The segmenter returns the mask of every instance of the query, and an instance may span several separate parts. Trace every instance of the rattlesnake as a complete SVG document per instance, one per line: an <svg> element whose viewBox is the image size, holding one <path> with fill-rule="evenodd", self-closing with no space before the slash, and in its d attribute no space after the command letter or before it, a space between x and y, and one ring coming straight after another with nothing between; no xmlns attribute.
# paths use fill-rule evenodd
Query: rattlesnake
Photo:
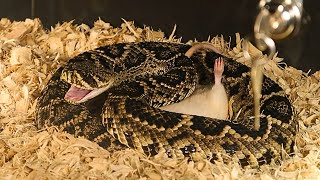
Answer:
<svg viewBox="0 0 320 180"><path fill-rule="evenodd" d="M239 112L236 119L224 120L165 111L158 108L183 100L191 95L197 87L212 86L213 80L213 69L214 59L223 56L214 52L204 50L194 53L189 58L185 54L192 46L179 43L157 42L139 42L137 43L120 43L101 47L81 54L73 58L65 65L59 68L53 75L38 100L36 116L36 121L39 128L47 126L57 126L67 132L78 136L82 136L97 143L101 146L112 151L128 148L132 148L149 155L155 155L159 153L165 153L170 157L188 157L191 161L200 158L206 158L213 162L217 160L227 162L238 160L241 165L255 167L272 162L278 162L281 158L282 148L289 154L293 151L294 140L297 124L294 119L294 111L290 102L282 88L268 77L264 77L261 102L261 114L260 128L257 132L253 128L253 106L249 67L224 56L225 62L224 77L222 81L225 86L228 96L234 100L232 107L233 112ZM81 103L74 103L64 98L71 85L75 87L90 90L106 87L106 91L98 96Z"/></svg>

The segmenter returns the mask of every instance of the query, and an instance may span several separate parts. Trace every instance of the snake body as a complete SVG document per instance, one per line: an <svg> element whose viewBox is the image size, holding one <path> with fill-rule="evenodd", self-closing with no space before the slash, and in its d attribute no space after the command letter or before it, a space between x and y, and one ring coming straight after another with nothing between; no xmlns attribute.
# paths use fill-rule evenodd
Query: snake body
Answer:
<svg viewBox="0 0 320 180"><path fill-rule="evenodd" d="M155 155L161 152L165 153L170 157L187 157L195 161L198 157L209 159L213 163L217 160L227 162L236 160L243 166L250 166L255 167L273 162L280 162L282 150L288 153L293 151L296 123L294 119L294 111L282 88L268 77L264 77L262 89L260 130L253 130L253 98L250 89L250 68L240 63L225 57L225 67L222 81L225 86L229 98L233 98L232 111L238 113L236 118L225 120L164 111L158 108L183 100L191 95L197 87L212 86L213 82L213 65L216 58L222 56L214 52L204 50L194 53L190 58L184 55L192 46L184 44L161 42L140 42L138 43L120 43L101 47L81 54L69 60L67 64L59 68L53 75L38 100L36 116L36 121L39 128L47 126L56 126L71 134L84 137L111 151L132 148L149 155ZM90 90L108 86L107 90L98 96L85 102L77 104L68 101L63 98L71 85Z"/></svg>

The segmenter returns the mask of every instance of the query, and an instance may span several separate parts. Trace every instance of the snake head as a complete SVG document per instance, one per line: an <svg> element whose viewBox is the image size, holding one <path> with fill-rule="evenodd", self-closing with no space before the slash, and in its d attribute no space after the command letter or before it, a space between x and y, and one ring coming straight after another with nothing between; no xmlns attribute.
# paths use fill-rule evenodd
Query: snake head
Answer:
<svg viewBox="0 0 320 180"><path fill-rule="evenodd" d="M104 87L110 85L110 81L113 77L111 72L110 72L109 68L107 68L103 65L102 64L100 60L96 60L96 58L92 57L92 53L85 53L72 59L67 63L63 70L61 74L60 79L66 82L79 88L90 90L91 90Z"/></svg>
<svg viewBox="0 0 320 180"><path fill-rule="evenodd" d="M103 60L99 59L92 53L87 52L74 58L69 61L64 68L60 76L60 79L66 82L71 85L70 89L68 91L65 96L65 99L73 102L80 103L92 98L102 93L111 87L114 81L113 75L108 68L105 67L102 62Z"/></svg>

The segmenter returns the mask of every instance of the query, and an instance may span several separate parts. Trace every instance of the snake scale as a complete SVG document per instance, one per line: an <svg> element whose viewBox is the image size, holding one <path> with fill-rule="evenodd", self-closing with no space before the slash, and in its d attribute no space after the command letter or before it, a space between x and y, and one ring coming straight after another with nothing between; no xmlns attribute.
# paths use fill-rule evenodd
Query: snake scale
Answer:
<svg viewBox="0 0 320 180"><path fill-rule="evenodd" d="M259 130L253 130L253 101L250 78L250 68L224 56L225 66L222 82L226 89L229 98L233 98L232 111L238 113L238 117L227 120L170 112L159 109L159 107L180 101L190 96L199 87L213 86L213 68L214 60L222 55L206 50L197 51L189 58L184 54L193 46L180 43L156 42L139 42L137 43L120 43L104 46L81 54L71 59L54 73L38 100L36 115L36 122L38 127L56 126L63 130L76 136L82 136L111 151L115 151L130 147L151 156L164 152L170 157L186 157L192 160L199 158L206 158L212 162L219 161L227 162L236 161L243 166L258 167L262 165L280 161L283 150L289 154L293 151L297 123L295 122L293 107L280 86L269 78L264 76L262 89L261 108L261 125ZM103 87L107 87L105 92L83 103L72 103L64 98L71 85L81 88L91 90Z"/></svg>

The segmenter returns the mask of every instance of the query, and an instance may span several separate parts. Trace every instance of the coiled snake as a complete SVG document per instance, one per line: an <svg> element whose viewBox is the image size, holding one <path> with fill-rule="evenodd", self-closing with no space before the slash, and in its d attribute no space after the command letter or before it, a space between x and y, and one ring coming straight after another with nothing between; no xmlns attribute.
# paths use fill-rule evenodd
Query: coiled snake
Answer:
<svg viewBox="0 0 320 180"><path fill-rule="evenodd" d="M294 139L296 128L293 109L289 100L280 86L269 78L264 76L261 103L261 123L259 131L253 129L253 106L249 67L225 57L225 68L222 82L225 86L229 98L233 98L232 111L238 113L237 119L223 120L170 112L159 109L159 107L180 101L188 97L200 86L212 86L213 80L213 69L214 59L221 56L215 52L203 50L195 53L189 58L185 54L192 46L178 43L154 42L140 42L138 43L120 43L101 47L91 51L85 52L71 59L67 64L56 71L38 99L36 118L38 127L57 126L67 132L78 136L82 136L97 143L108 150L117 150L129 147L149 155L155 155L163 151L170 157L188 157L195 160L197 157L206 158L213 162L217 160L228 162L235 159L242 165L256 167L273 161L278 162L281 158L282 148L288 153L293 152ZM88 91L105 87L105 92L85 102L73 103L64 99L71 86L88 90Z"/></svg>

